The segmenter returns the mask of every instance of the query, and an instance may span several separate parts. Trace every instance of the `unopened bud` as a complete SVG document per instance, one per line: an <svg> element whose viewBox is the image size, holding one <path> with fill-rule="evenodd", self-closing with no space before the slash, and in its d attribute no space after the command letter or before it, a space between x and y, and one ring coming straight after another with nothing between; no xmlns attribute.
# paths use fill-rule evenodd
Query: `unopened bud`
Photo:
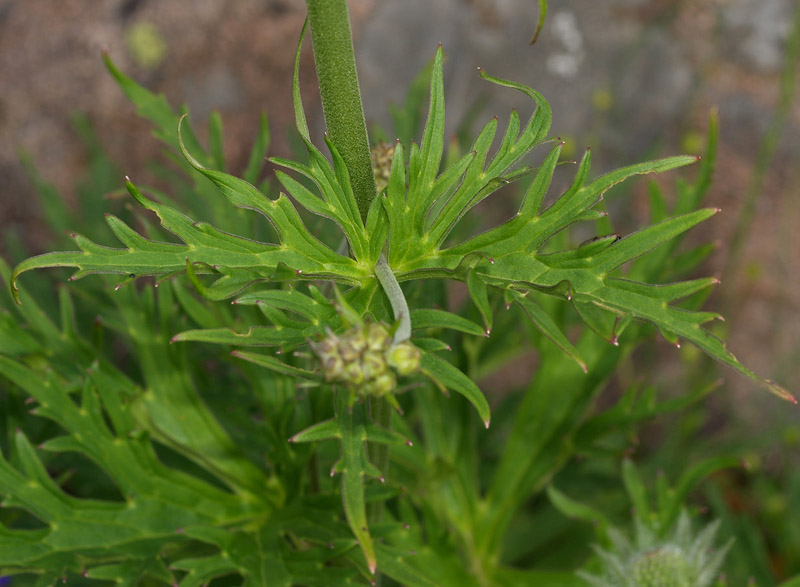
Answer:
<svg viewBox="0 0 800 587"><path fill-rule="evenodd" d="M364 394L380 397L390 394L394 389L396 385L396 379L393 373L387 371L376 378L368 382L364 387Z"/></svg>
<svg viewBox="0 0 800 587"><path fill-rule="evenodd" d="M368 350L380 351L384 350L390 342L388 329L382 323L369 323L366 339Z"/></svg>
<svg viewBox="0 0 800 587"><path fill-rule="evenodd" d="M344 377L345 382L353 386L357 387L364 383L366 379L363 367L360 361L354 361L345 365L344 370L345 374Z"/></svg>
<svg viewBox="0 0 800 587"><path fill-rule="evenodd" d="M386 361L382 353L374 351L367 351L364 355L362 360L364 375L366 379L373 379L386 372L388 368Z"/></svg>
<svg viewBox="0 0 800 587"><path fill-rule="evenodd" d="M389 348L386 353L386 360L389 366L395 370L399 375L410 375L418 371L420 363L421 354L418 348L408 341L405 341L394 345Z"/></svg>

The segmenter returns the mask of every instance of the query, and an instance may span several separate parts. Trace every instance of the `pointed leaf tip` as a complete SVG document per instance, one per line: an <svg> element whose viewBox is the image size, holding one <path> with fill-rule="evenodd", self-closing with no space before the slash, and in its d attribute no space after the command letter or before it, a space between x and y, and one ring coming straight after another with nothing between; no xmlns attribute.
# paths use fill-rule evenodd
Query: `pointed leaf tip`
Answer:
<svg viewBox="0 0 800 587"><path fill-rule="evenodd" d="M485 428L488 429L490 426L490 420L485 420L484 423Z"/></svg>
<svg viewBox="0 0 800 587"><path fill-rule="evenodd" d="M773 380L769 379L764 381L768 387L770 391L779 397L793 404L797 405L798 401L790 392L779 385Z"/></svg>

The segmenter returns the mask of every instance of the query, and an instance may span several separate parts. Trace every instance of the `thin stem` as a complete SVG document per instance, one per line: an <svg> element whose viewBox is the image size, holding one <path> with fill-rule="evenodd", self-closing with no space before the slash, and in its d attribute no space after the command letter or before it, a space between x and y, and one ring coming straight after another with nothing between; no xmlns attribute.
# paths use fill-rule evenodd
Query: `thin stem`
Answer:
<svg viewBox="0 0 800 587"><path fill-rule="evenodd" d="M394 336L394 343L402 342L409 339L411 335L411 324L409 307L399 284L383 254L382 253L375 267L375 274L390 302L393 312L395 321L400 321Z"/></svg>
<svg viewBox="0 0 800 587"><path fill-rule="evenodd" d="M391 429L391 420L392 406L385 398L371 397L369 401L369 413L372 420L378 425L385 429ZM368 454L371 462L380 470L384 477L388 477L390 461L390 451L388 445L373 442L368 444ZM367 504L367 519L370 524L377 523L381 521L384 505L383 501L377 501Z"/></svg>
<svg viewBox="0 0 800 587"><path fill-rule="evenodd" d="M394 343L402 342L409 339L411 334L411 324L409 307L399 284L383 254L382 253L375 267L375 274L389 300L392 307L395 320L400 322L394 335ZM387 429L391 429L391 417L392 407L386 399L377 397L370 400L370 415L377 424ZM388 474L389 460L389 446L373 443L368 448L371 461L386 475ZM383 508L382 501L369 506L368 518L371 523L380 521Z"/></svg>
<svg viewBox="0 0 800 587"><path fill-rule="evenodd" d="M362 220L366 219L370 204L377 194L370 157L369 143L358 80L348 12L346 0L307 0L308 14L311 30L316 67L327 131L329 136L344 160Z"/></svg>
<svg viewBox="0 0 800 587"><path fill-rule="evenodd" d="M346 0L307 0L309 24L311 28L316 67L328 135L344 160L361 217L365 221L371 204L376 196L376 188L370 156L369 143L358 81ZM396 316L405 317L406 325L395 334L395 341L401 336L410 337L410 322L407 305L397 282L382 256L375 271L390 300ZM385 398L371 398L369 408L372 421L388 430L391 426L391 406ZM372 442L367 446L371 462L386 476L389 465L389 448ZM378 502L369 507L368 518L371 523L380 520L384 503ZM402 299L402 307L395 305L397 299ZM380 582L380 575L376 575L375 581Z"/></svg>

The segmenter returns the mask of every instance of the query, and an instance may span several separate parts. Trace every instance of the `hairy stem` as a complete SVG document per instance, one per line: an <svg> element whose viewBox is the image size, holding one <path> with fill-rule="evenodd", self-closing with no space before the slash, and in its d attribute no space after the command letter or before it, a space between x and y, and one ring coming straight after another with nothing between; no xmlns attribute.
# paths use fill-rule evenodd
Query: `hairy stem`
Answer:
<svg viewBox="0 0 800 587"><path fill-rule="evenodd" d="M370 156L369 143L358 81L346 0L307 0L309 22L311 29L316 68L328 135L343 158L349 173L351 184L362 220L366 220L370 205L377 193ZM375 423L387 429L391 428L391 407L388 401L382 398L372 398L369 406L370 416ZM388 471L389 461L389 447L373 443L368 446L370 460L385 476ZM383 503L379 502L369 506L368 519L371 523L379 521L382 515ZM392 294L379 274L379 279L391 301ZM396 285L396 280L382 257L383 264ZM404 313L408 317L407 304Z"/></svg>
<svg viewBox="0 0 800 587"><path fill-rule="evenodd" d="M365 220L371 203L376 195L376 188L372 169L367 131L358 80L346 0L307 0L308 14L311 30L316 67L328 135L344 159L362 220Z"/></svg>

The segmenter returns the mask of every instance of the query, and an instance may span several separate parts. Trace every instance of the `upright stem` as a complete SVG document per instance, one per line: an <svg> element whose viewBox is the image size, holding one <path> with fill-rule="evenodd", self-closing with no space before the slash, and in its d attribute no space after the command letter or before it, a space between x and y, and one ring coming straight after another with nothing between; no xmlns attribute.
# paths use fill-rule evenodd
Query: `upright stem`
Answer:
<svg viewBox="0 0 800 587"><path fill-rule="evenodd" d="M369 142L358 81L348 12L346 0L306 0L313 44L316 68L326 125L329 136L344 160L362 220L366 220L371 202L376 196L376 189L370 156ZM391 427L391 406L385 398L371 398L369 406L372 421L387 429ZM388 447L375 443L368 445L370 460L385 476L388 472L389 460ZM369 522L380 521L383 505L379 502L369 507Z"/></svg>
<svg viewBox="0 0 800 587"><path fill-rule="evenodd" d="M316 68L328 135L344 159L362 220L366 219L370 204L377 194L373 173L367 131L358 81L347 4L346 0L307 0L308 14L311 29Z"/></svg>

